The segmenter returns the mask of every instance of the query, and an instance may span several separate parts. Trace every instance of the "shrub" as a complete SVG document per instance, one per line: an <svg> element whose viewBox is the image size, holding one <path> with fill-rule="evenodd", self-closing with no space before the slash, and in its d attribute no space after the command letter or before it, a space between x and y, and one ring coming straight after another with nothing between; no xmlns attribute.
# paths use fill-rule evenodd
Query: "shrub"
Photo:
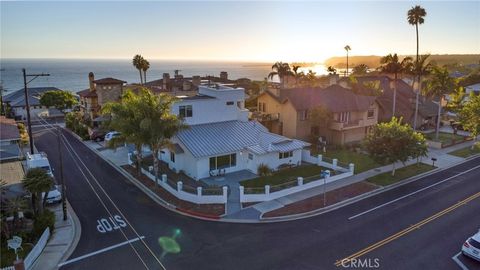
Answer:
<svg viewBox="0 0 480 270"><path fill-rule="evenodd" d="M257 169L257 174L260 176L267 176L271 174L272 172L270 168L269 169L268 165L262 163L262 164L259 165Z"/></svg>
<svg viewBox="0 0 480 270"><path fill-rule="evenodd" d="M33 212L28 210L29 211L25 211L24 213L24 217L28 219L33 219L34 217Z"/></svg>
<svg viewBox="0 0 480 270"><path fill-rule="evenodd" d="M50 232L52 233L54 229L55 220L55 216L53 212L47 209L45 209L43 213L37 216L34 221L33 231L32 231L35 236L40 237L44 230L48 227L50 228Z"/></svg>

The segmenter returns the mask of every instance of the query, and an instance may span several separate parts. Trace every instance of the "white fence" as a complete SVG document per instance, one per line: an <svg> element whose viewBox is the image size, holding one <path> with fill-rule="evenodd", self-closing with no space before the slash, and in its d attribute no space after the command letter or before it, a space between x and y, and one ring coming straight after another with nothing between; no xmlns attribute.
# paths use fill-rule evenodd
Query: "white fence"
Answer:
<svg viewBox="0 0 480 270"><path fill-rule="evenodd" d="M48 226L43 233L34 247L27 256L24 261L25 269L30 269L35 261L39 256L45 247L50 236L50 230Z"/></svg>
<svg viewBox="0 0 480 270"><path fill-rule="evenodd" d="M292 187L281 190L274 192L270 192L270 186L268 185L265 186L265 192L258 194L245 194L245 190L243 186L240 186L240 202L256 202L273 200L278 198L292 194L298 192L316 187L336 181L353 175L353 171L349 171L333 176L327 176L323 178L318 179L305 184L303 182L303 177L297 177L297 186Z"/></svg>
<svg viewBox="0 0 480 270"><path fill-rule="evenodd" d="M334 170L342 172L354 172L354 164L350 163L349 165L345 165L341 166L338 161L337 159L332 159L330 164L322 155L318 154L315 158L315 156L311 156L310 151L311 150L302 150L302 161L303 161L314 164Z"/></svg>
<svg viewBox="0 0 480 270"><path fill-rule="evenodd" d="M170 193L179 199L187 201L198 204L225 204L227 201L228 187L222 187L222 195L208 195L204 194L202 187L197 187L195 194L184 191L183 183L181 181L177 182L177 187L176 189L171 186L167 183L167 175L163 174L160 180L159 178L158 184L168 191ZM153 181L155 181L155 176L148 171L142 168L140 171Z"/></svg>

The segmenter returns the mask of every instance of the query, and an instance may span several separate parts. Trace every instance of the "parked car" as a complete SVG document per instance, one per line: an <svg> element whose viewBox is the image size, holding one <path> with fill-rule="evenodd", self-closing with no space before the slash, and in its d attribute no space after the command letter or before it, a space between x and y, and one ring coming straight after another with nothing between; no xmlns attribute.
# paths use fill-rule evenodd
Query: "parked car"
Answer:
<svg viewBox="0 0 480 270"><path fill-rule="evenodd" d="M53 189L48 192L48 196L46 200L47 205L48 204L52 204L61 202L62 198L62 193L61 195L60 189L58 185L55 185ZM42 198L46 197L45 196L45 192L42 193Z"/></svg>
<svg viewBox="0 0 480 270"><path fill-rule="evenodd" d="M120 136L121 134L122 133L115 131L111 131L113 132L108 132L105 136L104 138L105 142L106 143L107 143L111 140Z"/></svg>
<svg viewBox="0 0 480 270"><path fill-rule="evenodd" d="M466 240L462 247L462 254L466 256L470 257L478 261L480 261L480 229L476 234Z"/></svg>
<svg viewBox="0 0 480 270"><path fill-rule="evenodd" d="M91 134L90 135L90 139L97 142L102 141L105 139L106 133L104 131L98 130L93 130Z"/></svg>

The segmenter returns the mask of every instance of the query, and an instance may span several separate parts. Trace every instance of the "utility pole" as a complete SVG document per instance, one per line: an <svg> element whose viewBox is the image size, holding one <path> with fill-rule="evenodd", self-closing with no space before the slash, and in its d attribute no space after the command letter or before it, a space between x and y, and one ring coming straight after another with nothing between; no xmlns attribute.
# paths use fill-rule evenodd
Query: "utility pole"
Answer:
<svg viewBox="0 0 480 270"><path fill-rule="evenodd" d="M24 84L25 107L27 112L27 122L29 139L30 147L30 153L33 154L34 152L33 135L32 137L31 121L30 114L29 99L27 86L28 84L29 83L35 79L40 76L50 76L50 74L43 74L45 73L37 74L26 74L26 71L24 67L22 70L23 74ZM29 81L27 83L27 77L34 77Z"/></svg>
<svg viewBox="0 0 480 270"><path fill-rule="evenodd" d="M63 172L63 160L61 146L61 131L59 126L57 126L57 140L58 148L57 146L59 156L60 172L60 180L61 186L62 200L63 216L63 220L66 221L67 219L67 214L66 197L65 190L66 192L65 186Z"/></svg>

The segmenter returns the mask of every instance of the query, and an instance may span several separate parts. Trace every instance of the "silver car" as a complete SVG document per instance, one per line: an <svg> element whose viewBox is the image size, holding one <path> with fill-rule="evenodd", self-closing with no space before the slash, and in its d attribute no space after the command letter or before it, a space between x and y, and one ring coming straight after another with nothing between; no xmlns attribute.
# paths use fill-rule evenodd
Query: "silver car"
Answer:
<svg viewBox="0 0 480 270"><path fill-rule="evenodd" d="M462 247L462 254L466 256L470 257L478 261L480 261L480 229L476 234L466 240Z"/></svg>

